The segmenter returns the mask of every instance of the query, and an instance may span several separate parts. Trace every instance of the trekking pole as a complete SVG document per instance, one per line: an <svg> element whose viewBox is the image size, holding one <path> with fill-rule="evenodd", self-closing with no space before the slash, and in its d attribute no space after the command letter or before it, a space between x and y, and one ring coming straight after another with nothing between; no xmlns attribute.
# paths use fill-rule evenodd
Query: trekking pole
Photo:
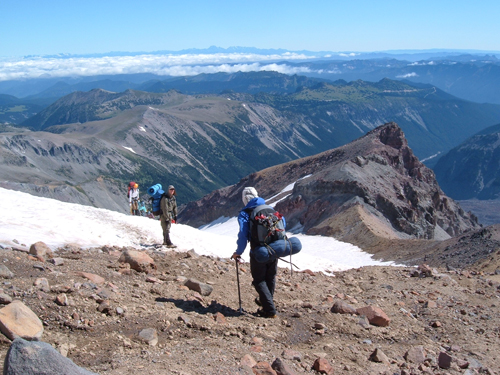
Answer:
<svg viewBox="0 0 500 375"><path fill-rule="evenodd" d="M293 276L293 271L292 254L292 245L290 241L289 241L287 237L285 237L285 250L286 252L286 248L287 240L290 246L290 265L291 275L291 279Z"/></svg>
<svg viewBox="0 0 500 375"><path fill-rule="evenodd" d="M242 312L242 305L240 288L239 273L239 264L238 258L235 259L236 265L237 282L238 290L239 305L239 309L240 315Z"/></svg>

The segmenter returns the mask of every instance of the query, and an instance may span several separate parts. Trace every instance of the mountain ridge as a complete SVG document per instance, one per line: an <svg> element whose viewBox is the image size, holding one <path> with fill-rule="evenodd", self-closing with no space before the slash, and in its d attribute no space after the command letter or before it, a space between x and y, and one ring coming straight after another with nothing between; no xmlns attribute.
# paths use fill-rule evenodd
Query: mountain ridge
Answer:
<svg viewBox="0 0 500 375"><path fill-rule="evenodd" d="M340 81L333 83L320 82L309 88L302 87L293 93L285 94L260 93L255 95L236 93L229 93L216 96L268 105L282 111L284 116L291 115L290 121L307 121L314 128L321 132L320 138L329 139L330 145L321 147L320 151L346 143L356 138L361 134L385 122L394 121L404 128L415 152L422 158L445 152L479 130L500 120L500 106L475 104L454 98L433 86L422 85L415 87L401 82L384 79L376 83L358 81L347 83ZM137 105L159 105L168 104L169 98L160 94L130 90L119 93L109 93L105 95L100 90L92 90L87 93L69 94L22 124L38 130L43 130L51 126L94 120L115 116L119 112ZM452 121L454 128L448 135L443 125ZM71 98L88 98L84 105L79 101ZM415 137L425 138L425 142L416 141ZM331 127L326 132L322 131L325 126ZM180 93L174 94L165 93L165 95L185 95ZM96 95L103 100L96 100Z"/></svg>
<svg viewBox="0 0 500 375"><path fill-rule="evenodd" d="M268 168L245 177L234 185L217 190L197 201L188 203L179 214L180 221L196 227L207 224L222 217L235 217L241 207L241 190L247 186L254 186L262 197L274 196L293 183L293 191L284 197L278 197L275 208L287 218L287 225L309 235L325 235L360 246L363 250L376 253L384 249L391 240L405 240L420 239L441 241L480 228L475 216L462 210L458 204L444 194L437 183L433 172L417 159L409 147L401 129L395 123L388 123L377 128L349 144L315 155Z"/></svg>
<svg viewBox="0 0 500 375"><path fill-rule="evenodd" d="M132 90L116 93L99 90L71 94L38 114L34 124L46 130L42 132L1 132L0 171L4 177L3 186L39 194L43 191L52 197L124 211L128 210L127 203L120 194L130 180L137 181L145 188L156 183L173 184L178 187L180 204L198 199L214 189L233 184L254 171L335 148L348 143L392 118L400 122L410 145L417 156L435 154L444 147L465 138L467 134L483 128L487 123L500 120L500 106L485 106L458 100L447 100L447 95L431 87L412 88L404 83L385 80L376 85L364 82L330 84L321 82L317 88L306 88L285 96L269 94L186 95L175 91L164 93L149 93ZM72 194L63 193L64 185ZM451 118L454 128L448 129Z"/></svg>
<svg viewBox="0 0 500 375"><path fill-rule="evenodd" d="M465 200L477 199L482 200L497 200L500 196L500 166L497 164L500 159L500 124L496 124L483 130L472 136L440 158L436 164L434 169L439 183L448 194L456 199Z"/></svg>

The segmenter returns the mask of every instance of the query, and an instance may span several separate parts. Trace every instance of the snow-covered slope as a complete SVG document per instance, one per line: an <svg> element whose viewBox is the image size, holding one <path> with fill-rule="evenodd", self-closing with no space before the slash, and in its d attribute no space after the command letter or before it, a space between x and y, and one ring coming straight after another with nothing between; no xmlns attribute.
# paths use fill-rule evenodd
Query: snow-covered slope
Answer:
<svg viewBox="0 0 500 375"><path fill-rule="evenodd" d="M67 244L74 244L83 248L110 246L132 246L138 248L150 248L152 244L160 244L162 239L162 231L159 221L147 218L127 215L113 211L57 201L52 199L38 197L15 191L0 188L0 195L4 203L4 214L0 216L0 246L11 247L29 246L38 241L43 241L54 250ZM298 254L293 256L293 263L302 269L334 271L370 265L391 264L373 260L370 255L352 245L338 241L329 237L298 235L303 245L303 250ZM187 251L193 249L199 254L229 258L236 248L236 240L238 229L236 218L225 218L206 226L202 230L181 224L173 224L170 238L179 246L178 251ZM248 248L242 259L248 261ZM284 268L289 266L285 263L280 263Z"/></svg>

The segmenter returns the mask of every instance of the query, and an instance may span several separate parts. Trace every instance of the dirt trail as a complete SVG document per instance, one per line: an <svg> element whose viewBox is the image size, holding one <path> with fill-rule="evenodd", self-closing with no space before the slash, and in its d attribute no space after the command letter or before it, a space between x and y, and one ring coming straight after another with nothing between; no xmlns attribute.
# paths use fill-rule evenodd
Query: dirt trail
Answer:
<svg viewBox="0 0 500 375"><path fill-rule="evenodd" d="M312 368L317 358L324 358L332 367L335 374L463 374L467 371L497 374L500 367L500 289L494 275L436 269L431 277L411 277L416 268L371 266L337 273L333 277L311 272L291 273L287 267L279 270L275 297L278 309L278 319L265 319L252 315L257 309L248 264L239 266L243 313L239 314L235 264L229 260L169 251L149 251L157 266L157 273L149 275L123 269L117 261L122 249L83 250L72 248L57 253L65 262L59 266L33 260L25 253L4 249L0 251L2 261L16 276L12 279L5 279L2 286L3 293L21 300L37 314L45 326L42 340L53 345L79 365L100 374L121 375L139 371L143 374L252 374L247 356L251 356L255 361L273 363L278 357L297 374L316 374ZM330 312L335 301L342 301L354 307L377 306L391 319L387 327L368 324L359 316ZM205 297L184 286L185 279L194 278L213 287L213 292ZM405 359L405 353L421 346L425 354L422 363L413 363ZM104 277L105 283L97 284L79 275L80 270ZM438 368L440 352L453 357L450 369ZM157 335L157 343L148 344L139 334L151 328ZM369 357L377 348L387 356L387 362L375 362ZM42 277L48 280L51 289L41 290L34 286L35 280ZM11 342L1 334L0 351L4 358ZM64 292L69 300L68 306L58 306L54 298Z"/></svg>

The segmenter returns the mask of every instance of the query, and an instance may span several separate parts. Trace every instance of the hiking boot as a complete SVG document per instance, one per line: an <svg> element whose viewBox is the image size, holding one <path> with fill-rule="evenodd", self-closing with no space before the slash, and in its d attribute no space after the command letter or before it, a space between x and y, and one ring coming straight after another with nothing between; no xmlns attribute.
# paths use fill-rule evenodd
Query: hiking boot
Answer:
<svg viewBox="0 0 500 375"><path fill-rule="evenodd" d="M259 309L257 312L257 315L264 318L275 318L277 317L276 313L274 313L262 310L263 309Z"/></svg>
<svg viewBox="0 0 500 375"><path fill-rule="evenodd" d="M170 239L169 233L168 233L166 234L165 234L164 238L164 242L166 242L167 248L176 248L177 246L172 243Z"/></svg>
<svg viewBox="0 0 500 375"><path fill-rule="evenodd" d="M260 301L259 297L256 297L254 301L256 305L257 304L258 306L262 306L262 305Z"/></svg>

